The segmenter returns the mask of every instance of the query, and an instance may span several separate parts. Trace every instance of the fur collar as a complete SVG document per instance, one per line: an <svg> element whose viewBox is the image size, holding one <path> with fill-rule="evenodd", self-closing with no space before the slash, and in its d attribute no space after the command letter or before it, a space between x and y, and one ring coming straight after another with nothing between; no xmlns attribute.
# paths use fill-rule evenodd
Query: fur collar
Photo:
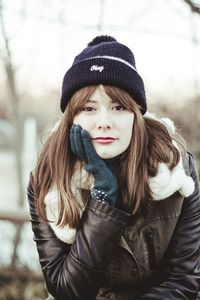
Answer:
<svg viewBox="0 0 200 300"><path fill-rule="evenodd" d="M194 183L191 177L186 175L183 165L182 156L180 160L174 169L170 171L167 165L161 162L158 167L158 171L156 176L149 179L149 183L151 190L153 194L153 200L158 201L165 199L173 194L178 191L182 195L186 197L190 196L194 190ZM57 226L56 223L58 219L59 209L59 198L57 189L54 187L49 191L45 197L46 211L47 216L50 225L57 237L64 242L70 244L75 240L76 229L73 229L66 225L62 228ZM88 174L84 169L80 169L77 165L77 167L72 180L72 190L75 195L77 200L81 206L80 211L81 215L85 207L81 200L80 189L85 189L90 190L93 186L94 181L93 176ZM160 120L167 128L171 134L175 131L174 123L170 120L166 118L160 119ZM156 118L152 115L146 112L145 117L150 118ZM176 147L178 148L177 144L173 142Z"/></svg>

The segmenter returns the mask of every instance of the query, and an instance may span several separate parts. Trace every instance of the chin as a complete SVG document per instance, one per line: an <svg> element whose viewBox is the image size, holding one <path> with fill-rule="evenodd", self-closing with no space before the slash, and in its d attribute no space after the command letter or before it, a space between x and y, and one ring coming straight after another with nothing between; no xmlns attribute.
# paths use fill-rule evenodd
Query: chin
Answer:
<svg viewBox="0 0 200 300"><path fill-rule="evenodd" d="M115 157L116 156L110 155L102 155L100 156L99 154L100 158L105 159L110 159Z"/></svg>
<svg viewBox="0 0 200 300"><path fill-rule="evenodd" d="M117 154L109 153L97 152L98 156L103 159L109 159L113 158L117 156Z"/></svg>

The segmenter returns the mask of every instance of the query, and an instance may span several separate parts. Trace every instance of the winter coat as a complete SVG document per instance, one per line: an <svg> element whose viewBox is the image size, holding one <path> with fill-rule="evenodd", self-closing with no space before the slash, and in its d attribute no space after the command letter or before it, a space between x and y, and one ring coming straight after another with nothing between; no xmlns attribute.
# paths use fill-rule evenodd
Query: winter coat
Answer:
<svg viewBox="0 0 200 300"><path fill-rule="evenodd" d="M136 216L132 216L121 210L95 201L91 199L83 210L79 226L75 231L67 226L61 229L57 227L55 222L45 222L40 220L36 211L35 202L34 181L31 175L28 190L28 196L30 208L32 227L41 265L48 291L58 300L101 300L105 299L120 300L161 300L196 299L200 283L200 265L199 261L200 247L200 203L198 179L192 155L188 153L186 159L183 163L184 168L177 168L169 174L162 172L165 168L164 164L160 166L160 174L155 181L150 183L155 193L155 201L151 201L144 212ZM56 192L52 189L45 199L48 218L56 218L57 205L54 197ZM172 173L179 172L181 179ZM195 188L191 185L194 180Z"/></svg>

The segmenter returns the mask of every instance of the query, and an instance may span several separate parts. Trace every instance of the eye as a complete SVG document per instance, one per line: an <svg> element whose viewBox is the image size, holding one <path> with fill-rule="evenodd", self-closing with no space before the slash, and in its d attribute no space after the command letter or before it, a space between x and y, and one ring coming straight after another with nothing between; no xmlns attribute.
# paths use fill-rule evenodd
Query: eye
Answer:
<svg viewBox="0 0 200 300"><path fill-rule="evenodd" d="M117 111L122 111L126 109L122 106L120 105L116 105L112 108Z"/></svg>
<svg viewBox="0 0 200 300"><path fill-rule="evenodd" d="M81 110L83 111L90 112L95 110L95 108L90 106L86 106L88 107L85 107Z"/></svg>

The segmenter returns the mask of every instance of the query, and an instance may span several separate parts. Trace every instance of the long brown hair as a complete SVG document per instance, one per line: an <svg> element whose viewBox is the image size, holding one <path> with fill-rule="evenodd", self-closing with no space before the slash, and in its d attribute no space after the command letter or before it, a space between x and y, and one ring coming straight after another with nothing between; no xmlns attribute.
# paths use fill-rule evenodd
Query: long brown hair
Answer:
<svg viewBox="0 0 200 300"><path fill-rule="evenodd" d="M165 126L159 121L142 116L139 105L135 102L129 94L119 88L105 85L104 88L107 95L113 100L118 102L124 107L135 114L131 141L128 148L120 157L118 161L118 166L119 192L120 190L119 200L123 209L132 213L136 213L146 199L152 200L152 196L148 181L149 176L156 176L159 161L160 162L165 162L171 170L179 162L179 152L172 142L172 138ZM37 196L37 206L40 216L46 219L44 199L51 187L56 186L58 191L59 207L59 216L58 225L63 226L68 223L70 227L77 227L80 217L80 209L79 204L72 191L71 183L74 172L77 159L71 151L69 137L70 127L72 126L74 117L79 113L94 92L97 86L89 86L78 90L72 97L66 108L62 119L57 129L51 135L45 144L39 157L34 174L35 188ZM83 203L86 204L89 195L83 191Z"/></svg>

